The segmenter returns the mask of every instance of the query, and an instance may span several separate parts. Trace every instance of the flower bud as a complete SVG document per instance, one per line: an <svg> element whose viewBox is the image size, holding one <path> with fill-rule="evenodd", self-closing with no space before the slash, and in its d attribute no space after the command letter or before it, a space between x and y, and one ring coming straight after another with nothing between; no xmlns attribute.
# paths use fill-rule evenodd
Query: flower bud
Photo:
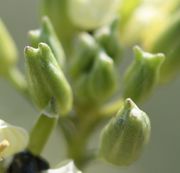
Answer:
<svg viewBox="0 0 180 173"><path fill-rule="evenodd" d="M12 155L25 149L28 143L29 137L28 138L28 133L23 129L19 127L11 125L2 120L0 120L0 157L1 159L6 158Z"/></svg>
<svg viewBox="0 0 180 173"><path fill-rule="evenodd" d="M117 87L117 78L113 60L102 51L100 51L97 55L93 66L92 69L89 74L89 78L88 87L91 98L96 101L101 101L105 100L113 94Z"/></svg>
<svg viewBox="0 0 180 173"><path fill-rule="evenodd" d="M120 0L90 0L92 1L86 0L69 0L68 7L69 16L72 22L78 27L86 30L90 30L95 29L101 26L106 24L112 20L116 16L118 8L119 8Z"/></svg>
<svg viewBox="0 0 180 173"><path fill-rule="evenodd" d="M71 110L72 104L72 93L71 88L56 60L51 50L48 45L44 43L39 43L38 48L26 47L25 52L27 68L27 72L29 81L30 90L32 94L32 96L35 102L40 109L43 109L47 107L52 98L55 98L57 111L62 114L65 114Z"/></svg>
<svg viewBox="0 0 180 173"><path fill-rule="evenodd" d="M151 92L157 83L158 81L159 74L160 68L164 60L164 55L160 53L158 54L152 54L145 52L138 47L134 47L135 58L132 64L130 65L125 74L124 83L124 92L123 94L124 98L128 97L133 99L133 100L137 102L141 101L147 97Z"/></svg>
<svg viewBox="0 0 180 173"><path fill-rule="evenodd" d="M118 25L118 20L116 19L109 25L102 27L95 32L95 37L97 41L104 50L114 61L116 63L120 62L120 61L122 57L122 48L119 39L118 34L119 36Z"/></svg>
<svg viewBox="0 0 180 173"><path fill-rule="evenodd" d="M6 73L10 70L10 68L14 67L15 63L16 65L17 57L17 53L16 48L14 42L8 32L6 28L0 18L0 75L2 75Z"/></svg>
<svg viewBox="0 0 180 173"><path fill-rule="evenodd" d="M59 42L58 38L50 21L48 17L43 17L42 23L42 27L40 29L31 31L29 33L29 37L30 45L37 48L39 43L42 42L48 44L52 51L59 64L61 68L63 68L65 64L65 55L62 47L60 42Z"/></svg>
<svg viewBox="0 0 180 173"><path fill-rule="evenodd" d="M144 147L147 143L149 139L151 127L150 126L150 122L148 116L135 105L131 99L126 99L123 109L119 111L115 117L113 117L103 130L101 134L100 151L100 155L103 159L112 164L122 166L127 166L131 164L139 158L142 151Z"/></svg>
<svg viewBox="0 0 180 173"><path fill-rule="evenodd" d="M76 41L75 46L76 46L74 52L74 57L71 64L70 69L71 76L74 78L76 78L83 73L89 71L93 63L94 59L96 55L99 50L99 48L96 42L92 36L87 33L81 33L78 37Z"/></svg>

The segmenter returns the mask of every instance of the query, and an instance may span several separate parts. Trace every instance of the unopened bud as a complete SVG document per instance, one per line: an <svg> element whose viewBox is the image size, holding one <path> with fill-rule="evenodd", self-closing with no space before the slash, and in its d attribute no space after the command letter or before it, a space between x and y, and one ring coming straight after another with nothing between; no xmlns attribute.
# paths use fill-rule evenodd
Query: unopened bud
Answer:
<svg viewBox="0 0 180 173"><path fill-rule="evenodd" d="M40 29L34 30L29 32L29 37L30 45L37 48L39 43L43 42L47 44L48 44L52 51L59 64L61 68L63 68L65 64L65 55L63 49L59 40L49 19L47 18L49 17L43 17L42 22L42 27Z"/></svg>
<svg viewBox="0 0 180 173"><path fill-rule="evenodd" d="M30 90L37 106L43 109L47 107L52 98L55 98L56 101L57 111L62 114L65 114L71 110L72 104L72 93L71 88L61 69L58 64L51 50L48 45L44 43L39 43L38 48L26 47L25 52L27 68Z"/></svg>
<svg viewBox="0 0 180 173"><path fill-rule="evenodd" d="M124 87L124 94L123 92L124 98L130 97L128 98L131 98L137 102L141 101L147 97L151 92L154 88L158 81L160 68L165 58L163 54L159 53L160 54L152 54L145 52L138 47L136 46L134 49L135 58L133 62L127 70L125 74Z"/></svg>
<svg viewBox="0 0 180 173"><path fill-rule="evenodd" d="M114 61L116 63L120 62L120 61L122 57L122 48L119 39L118 23L118 19L116 19L109 25L102 27L95 32L95 37L97 41L104 50Z"/></svg>
<svg viewBox="0 0 180 173"><path fill-rule="evenodd" d="M101 134L100 153L100 155L103 159L112 164L122 166L127 166L131 164L139 158L145 145L146 145L149 139L151 126L150 128L150 122L148 116L135 105L131 99L126 99L124 107L121 111L119 111L115 117L113 117L103 130Z"/></svg>
<svg viewBox="0 0 180 173"><path fill-rule="evenodd" d="M78 36L77 41L75 44L76 47L75 48L72 61L70 69L71 74L74 79L83 73L89 71L92 65L96 55L99 49L99 48L95 40L92 36L87 33L82 33Z"/></svg>
<svg viewBox="0 0 180 173"><path fill-rule="evenodd" d="M100 51L96 57L93 67L89 74L89 78L88 87L91 98L93 98L93 100L100 101L106 100L108 98L113 94L117 87L117 79L116 72L113 60L102 51Z"/></svg>

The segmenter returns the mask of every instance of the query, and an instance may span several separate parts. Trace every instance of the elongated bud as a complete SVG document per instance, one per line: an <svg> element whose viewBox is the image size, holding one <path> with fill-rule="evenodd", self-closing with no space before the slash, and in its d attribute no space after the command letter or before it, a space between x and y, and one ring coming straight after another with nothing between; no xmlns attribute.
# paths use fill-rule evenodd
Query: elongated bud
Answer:
<svg viewBox="0 0 180 173"><path fill-rule="evenodd" d="M123 166L127 166L131 164L139 158L145 145L146 145L149 139L151 126L150 128L150 122L148 116L135 105L131 99L126 99L124 107L121 111L119 111L115 117L111 119L109 123L107 125L103 130L101 134L100 151L100 155L104 160L115 165Z"/></svg>
<svg viewBox="0 0 180 173"><path fill-rule="evenodd" d="M39 43L38 48L26 47L25 52L27 68L27 70L29 81L30 90L37 106L43 109L48 106L48 103L52 100L50 99L55 98L56 101L57 111L62 114L65 114L71 110L72 104L72 93L71 88L56 60L51 50L48 45L44 43Z"/></svg>
<svg viewBox="0 0 180 173"><path fill-rule="evenodd" d="M47 44L48 44L52 51L59 64L61 68L63 68L65 64L65 55L62 47L60 41L59 41L57 36L51 23L48 17L43 17L42 22L42 27L40 29L34 30L29 32L29 37L30 45L37 48L39 43L43 42Z"/></svg>
<svg viewBox="0 0 180 173"><path fill-rule="evenodd" d="M118 33L119 35L118 26L118 19L116 19L109 25L103 27L95 31L95 37L97 41L104 50L114 61L114 62L118 64L122 58L122 48L120 43Z"/></svg>
<svg viewBox="0 0 180 173"><path fill-rule="evenodd" d="M179 59L180 47L180 41L178 36L180 33L180 13L178 13L173 16L173 17L169 18L171 19L168 24L164 29L158 36L151 46L150 50L153 52L161 52L165 53L166 57L167 57L164 62L161 69L160 74L160 78L161 82L166 82L175 77L180 71L180 63Z"/></svg>
<svg viewBox="0 0 180 173"><path fill-rule="evenodd" d="M2 75L6 73L10 70L10 68L14 67L15 63L16 65L17 57L17 52L16 47L13 40L9 34L5 26L1 20L0 18L0 75Z"/></svg>
<svg viewBox="0 0 180 173"><path fill-rule="evenodd" d="M19 127L11 125L2 120L0 120L0 159L3 159L13 155L14 154L23 150L27 147L28 141L29 140L28 133L23 129Z"/></svg>
<svg viewBox="0 0 180 173"><path fill-rule="evenodd" d="M72 22L78 27L86 30L90 30L95 29L109 22L114 18L117 13L118 7L119 9L120 0L90 0L92 1L86 0L69 0L68 7L69 16Z"/></svg>
<svg viewBox="0 0 180 173"><path fill-rule="evenodd" d="M100 101L105 100L113 94L117 87L117 81L116 72L113 60L102 51L100 51L96 57L94 64L90 73L89 74L89 79L88 86L90 95L93 100Z"/></svg>
<svg viewBox="0 0 180 173"><path fill-rule="evenodd" d="M89 70L91 67L97 53L99 49L99 48L96 42L92 36L87 33L82 33L78 36L77 41L75 44L76 45L73 56L75 56L74 57L71 64L70 71L72 77L75 78L79 76L82 73L89 71Z"/></svg>
<svg viewBox="0 0 180 173"><path fill-rule="evenodd" d="M137 102L141 101L147 97L151 92L157 83L158 81L159 74L160 68L164 60L164 55L160 53L158 54L152 54L145 52L138 47L136 46L134 49L135 58L132 64L130 65L125 74L124 85L124 94L123 92L124 98L131 97L133 100Z"/></svg>

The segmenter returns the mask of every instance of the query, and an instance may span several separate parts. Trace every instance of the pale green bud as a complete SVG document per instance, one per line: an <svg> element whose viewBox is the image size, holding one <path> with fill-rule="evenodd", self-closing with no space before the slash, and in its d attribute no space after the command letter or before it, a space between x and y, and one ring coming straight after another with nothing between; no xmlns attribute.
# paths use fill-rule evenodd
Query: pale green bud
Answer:
<svg viewBox="0 0 180 173"><path fill-rule="evenodd" d="M118 112L116 116L111 119L110 121L103 130L101 134L100 149L99 154L100 152L100 157L101 157L108 162L115 165L122 166L127 166L131 164L139 158L145 145L146 145L149 139L150 135L151 128L150 125L150 121L146 113L139 109L131 99L126 99L125 102L124 108Z"/></svg>
<svg viewBox="0 0 180 173"><path fill-rule="evenodd" d="M160 53L156 54L152 54L145 52L138 47L136 46L134 49L135 58L132 64L130 65L125 74L124 85L124 90L123 94L124 98L128 97L133 99L133 100L137 102L141 101L147 97L151 92L154 88L158 81L159 74L160 68L164 60L164 55Z"/></svg>
<svg viewBox="0 0 180 173"><path fill-rule="evenodd" d="M101 29L96 30L94 36L97 41L104 50L114 61L116 63L120 62L120 61L122 58L122 49L119 38L118 23L118 18L111 23L112 24L99 28Z"/></svg>
<svg viewBox="0 0 180 173"><path fill-rule="evenodd" d="M9 34L6 28L1 19L0 20L0 75L2 75L6 73L16 64L17 58L17 52L15 44L13 40Z"/></svg>
<svg viewBox="0 0 180 173"><path fill-rule="evenodd" d="M112 20L113 20L116 15L120 4L120 0L90 0L92 1L86 0L69 0L68 3L68 8L69 16L72 22L78 27L86 30L90 30L95 29L110 22Z"/></svg>
<svg viewBox="0 0 180 173"><path fill-rule="evenodd" d="M90 34L86 33L83 33L79 34L75 43L75 48L71 65L70 66L70 73L73 78L75 78L82 74L83 73L88 72L92 65L96 55L98 53L99 49L99 47L94 39Z"/></svg>
<svg viewBox="0 0 180 173"><path fill-rule="evenodd" d="M96 101L103 101L110 97L115 91L117 87L117 80L116 71L113 60L104 52L102 51L100 51L97 55L91 71L89 73L88 85L89 93L92 99Z"/></svg>
<svg viewBox="0 0 180 173"><path fill-rule="evenodd" d="M43 17L42 21L42 25L40 29L34 30L29 32L29 37L30 45L37 48L39 43L42 42L48 44L52 51L59 64L61 68L63 68L65 64L65 55L62 47L60 41L59 41L57 36L51 23L48 17Z"/></svg>
<svg viewBox="0 0 180 173"><path fill-rule="evenodd" d="M38 48L26 47L25 51L27 70L29 85L32 96L35 102L40 109L43 109L47 107L52 98L55 98L56 102L57 111L62 114L66 114L67 113L71 110L72 106L72 93L71 88L69 84L57 62L57 61L48 45L44 43L39 43Z"/></svg>
<svg viewBox="0 0 180 173"><path fill-rule="evenodd" d="M29 139L28 133L23 129L19 127L11 125L2 120L0 120L0 159L3 159L13 155L14 154L23 150L26 148L28 143Z"/></svg>

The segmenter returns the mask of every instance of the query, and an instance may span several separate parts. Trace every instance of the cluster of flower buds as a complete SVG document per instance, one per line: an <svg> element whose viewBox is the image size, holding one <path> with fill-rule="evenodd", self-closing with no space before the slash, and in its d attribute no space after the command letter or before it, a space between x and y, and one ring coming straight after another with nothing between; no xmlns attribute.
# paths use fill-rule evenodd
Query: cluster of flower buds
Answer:
<svg viewBox="0 0 180 173"><path fill-rule="evenodd" d="M117 37L118 33L117 32L117 21L115 20L109 25L103 27L96 30L91 34L84 32L78 35L75 45L73 56L70 67L70 74L74 82L74 89L75 95L79 102L84 104L95 103L95 104L103 102L113 95L117 88L117 65L120 61L122 56L122 51L121 46Z"/></svg>
<svg viewBox="0 0 180 173"><path fill-rule="evenodd" d="M116 116L112 118L105 128L103 130L101 134L100 148L99 153L100 157L106 161L112 164L122 166L127 166L131 164L139 158L142 151L144 147L147 143L149 139L151 130L150 123L148 116L135 105L131 99L126 99L124 104L124 108L118 112Z"/></svg>

